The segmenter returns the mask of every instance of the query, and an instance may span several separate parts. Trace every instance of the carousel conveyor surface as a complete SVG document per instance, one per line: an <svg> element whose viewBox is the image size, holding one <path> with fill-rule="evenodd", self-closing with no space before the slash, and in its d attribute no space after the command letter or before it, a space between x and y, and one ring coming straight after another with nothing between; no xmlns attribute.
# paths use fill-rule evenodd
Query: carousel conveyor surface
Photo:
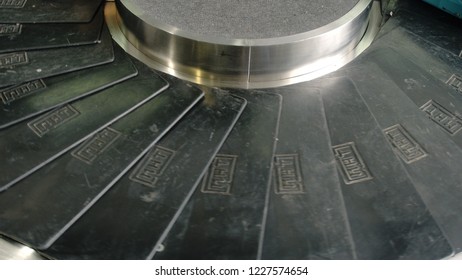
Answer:
<svg viewBox="0 0 462 280"><path fill-rule="evenodd" d="M0 1L0 259L425 259L447 259L462 251L462 21L418 0L384 1L353 0L345 1L245 1L189 1L109 0L100 6L97 1L64 1L53 8L27 6L37 1ZM46 24L55 31L40 39ZM33 22L23 18L34 14ZM67 8L60 16L53 13Z"/></svg>

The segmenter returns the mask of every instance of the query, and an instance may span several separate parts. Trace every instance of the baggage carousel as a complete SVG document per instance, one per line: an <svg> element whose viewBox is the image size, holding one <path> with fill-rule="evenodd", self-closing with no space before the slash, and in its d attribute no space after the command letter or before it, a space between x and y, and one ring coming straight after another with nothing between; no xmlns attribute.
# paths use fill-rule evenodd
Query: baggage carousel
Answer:
<svg viewBox="0 0 462 280"><path fill-rule="evenodd" d="M420 0L383 1L361 0L333 1L291 1L131 0L101 1L89 0L0 0L0 259L306 259L313 260L344 259L444 259L462 253L462 20Z"/></svg>

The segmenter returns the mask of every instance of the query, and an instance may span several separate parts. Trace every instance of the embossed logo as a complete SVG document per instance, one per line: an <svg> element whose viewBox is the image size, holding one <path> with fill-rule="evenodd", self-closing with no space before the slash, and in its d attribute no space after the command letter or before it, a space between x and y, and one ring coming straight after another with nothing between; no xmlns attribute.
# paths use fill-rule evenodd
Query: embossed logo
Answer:
<svg viewBox="0 0 462 280"><path fill-rule="evenodd" d="M447 82L447 84L451 86L458 91L462 93L462 77L461 77L457 75L453 75Z"/></svg>
<svg viewBox="0 0 462 280"><path fill-rule="evenodd" d="M26 64L29 62L28 57L26 52L20 52L16 53L11 53L0 55L0 68L17 66L18 65Z"/></svg>
<svg viewBox="0 0 462 280"><path fill-rule="evenodd" d="M276 186L275 192L278 194L299 194L304 192L304 189L298 154L286 154L282 155L275 155L275 164Z"/></svg>
<svg viewBox="0 0 462 280"><path fill-rule="evenodd" d="M440 126L451 135L456 135L462 128L462 120L436 102L431 100L424 104L420 109L427 114L429 118Z"/></svg>
<svg viewBox="0 0 462 280"><path fill-rule="evenodd" d="M384 130L384 132L387 136L388 141L392 144L394 150L405 162L409 164L424 158L428 154L420 146L415 140L401 125L397 124L397 125L391 127Z"/></svg>
<svg viewBox="0 0 462 280"><path fill-rule="evenodd" d="M175 152L169 149L160 146L156 146L147 154L134 170L128 178L133 181L150 187L154 187L158 179L163 173L167 167L174 156Z"/></svg>
<svg viewBox="0 0 462 280"><path fill-rule="evenodd" d="M33 121L28 123L29 128L36 134L41 137L53 129L58 127L70 120L80 115L80 112L70 105L65 106L44 115Z"/></svg>
<svg viewBox="0 0 462 280"><path fill-rule="evenodd" d="M7 36L20 34L22 29L22 25L20 24L0 24L0 36Z"/></svg>
<svg viewBox="0 0 462 280"><path fill-rule="evenodd" d="M333 149L335 157L344 180L345 184L353 184L373 179L371 174L353 142L349 142L341 145L334 146Z"/></svg>
<svg viewBox="0 0 462 280"><path fill-rule="evenodd" d="M95 159L112 145L121 135L121 133L111 128L106 128L92 137L78 148L71 153L74 157L90 165Z"/></svg>
<svg viewBox="0 0 462 280"><path fill-rule="evenodd" d="M237 159L237 156L229 155L217 155L213 161L207 173L204 177L201 190L203 193L224 194L230 194L233 181L235 168Z"/></svg>
<svg viewBox="0 0 462 280"><path fill-rule="evenodd" d="M4 90L0 92L0 97L5 105L6 105L13 102L17 100L38 92L46 88L46 85L43 80L36 80L31 82L30 82Z"/></svg>
<svg viewBox="0 0 462 280"><path fill-rule="evenodd" d="M0 0L0 8L23 8L25 5L27 1L28 0Z"/></svg>

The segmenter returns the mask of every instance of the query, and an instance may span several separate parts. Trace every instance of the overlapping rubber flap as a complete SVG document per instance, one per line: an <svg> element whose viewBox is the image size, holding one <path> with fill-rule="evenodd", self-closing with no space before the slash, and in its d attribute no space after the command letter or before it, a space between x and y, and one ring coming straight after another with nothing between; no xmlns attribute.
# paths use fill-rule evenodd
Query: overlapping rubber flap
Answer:
<svg viewBox="0 0 462 280"><path fill-rule="evenodd" d="M394 27L384 31L368 52L342 72L353 80L359 92L383 130L394 151L401 158L404 167L420 195L456 253L462 252L462 222L460 218L462 194L462 180L460 164L462 157L461 151L462 145L462 78L462 46L455 36L449 36L453 30L444 25L446 32L441 32L438 37L428 23L414 15L410 20L401 16L389 24ZM455 53L460 46L461 53L458 57ZM397 28L397 21L401 27ZM441 31L440 27L435 28Z"/></svg>
<svg viewBox="0 0 462 280"><path fill-rule="evenodd" d="M345 78L334 78L321 83L304 84L273 91L282 95L257 92L243 94L233 91L226 93L218 90L189 112L166 136L158 141L159 122L152 125L148 121L133 130L127 128L146 119L151 103L151 115L163 94L151 101L4 193L5 207L10 209L2 220L17 239L43 249L43 254L60 259L183 259L191 258L252 259L256 258L273 259L397 259L442 258L451 254L451 249L416 190L402 162L405 158L393 148L351 81ZM135 143L142 145L126 158L119 153ZM147 134L136 132L144 126L152 140L139 141ZM8 204L13 198L28 201L25 205ZM37 211L37 217L17 219L30 211ZM56 207L63 204L70 210L56 214ZM38 201L56 201L58 205L44 205ZM94 144L102 142L94 152L87 153ZM77 199L73 202L67 199L70 190ZM31 223L36 225L33 230L23 232ZM243 100L235 96L240 95L248 100L245 110ZM34 187L25 181L39 182ZM113 178L117 168L121 175ZM274 172L270 177L271 164Z"/></svg>
<svg viewBox="0 0 462 280"><path fill-rule="evenodd" d="M101 1L89 1L85 0L75 1L62 0L58 1L16 0L14 1L0 1L0 92L4 91L6 87L15 87L29 82L34 83L29 86L21 86L13 95L20 97L36 87L43 88L44 85L36 84L36 80L110 63L114 60L113 46L111 37L104 23L103 6Z"/></svg>
<svg viewBox="0 0 462 280"><path fill-rule="evenodd" d="M158 242L160 247L152 254L155 259L255 259L257 256L267 192L270 180L272 161L278 130L282 99L277 90L255 91L241 91L233 90L228 92L240 96L247 100L247 105L244 111L207 171L200 181L199 186L172 228L165 232Z"/></svg>
<svg viewBox="0 0 462 280"><path fill-rule="evenodd" d="M404 165L429 157L428 153L408 159L404 150L400 154L389 137L398 132L395 142L400 143L400 127L392 125L382 128L368 108L356 87L349 78L334 78L326 80L279 89L282 94L282 108L273 164L273 172L265 198L266 202L262 205L262 191L253 184L245 180L240 181L235 173L252 170L255 174L255 182L259 179L258 165L253 168L238 160L251 151L234 152L233 133L220 152L201 181L200 185L172 228L166 231L149 257L160 259L274 259L436 259L451 255L453 250L418 191L412 176ZM238 123L233 132L240 136L239 141L246 142L246 127L240 127ZM236 200L245 205L252 200L251 215L247 207L239 208ZM256 230L259 226L261 230L256 250ZM258 120L246 124L252 128ZM248 148L252 147L252 142L247 142ZM256 127L250 130L261 132ZM245 192L246 187L252 194Z"/></svg>
<svg viewBox="0 0 462 280"><path fill-rule="evenodd" d="M102 1L45 1L26 0L22 1L0 1L0 145L2 162L1 183L2 198L7 201L3 206L0 222L2 233L36 248L46 247L105 192L112 182L154 141L162 136L193 106L202 98L202 91L174 80L169 81L176 86L166 94L158 96L170 86L167 81L142 64L133 60L118 47L113 45L111 37L104 24ZM100 155L107 169L102 173L103 168L92 165ZM105 158L103 152L115 151L108 148L114 143L116 154ZM154 117L160 122L148 124L138 120L150 120L149 116ZM87 190L80 188L79 179L83 179ZM144 105L143 109L132 115L128 114ZM132 117L117 122L127 114ZM169 114L160 111L170 107ZM54 181L60 187L72 185L68 188L58 188ZM120 153L121 146L127 153ZM49 203L50 199L56 201L53 205ZM75 204L66 204L69 199ZM80 147L80 152L72 153Z"/></svg>
<svg viewBox="0 0 462 280"><path fill-rule="evenodd" d="M41 0L4 0L0 2L0 23L7 23L80 23L89 22L94 16L96 11L103 1L101 0L49 0L45 1Z"/></svg>
<svg viewBox="0 0 462 280"><path fill-rule="evenodd" d="M73 72L56 76L33 80L17 85L2 89L0 89L1 108L0 113L0 129L3 129L52 109L102 90L121 82L134 77L138 74L138 70L133 64L131 59L124 52L120 47L114 44L114 51L115 57L112 63Z"/></svg>
<svg viewBox="0 0 462 280"><path fill-rule="evenodd" d="M107 27L104 27L100 43L73 47L66 47L42 50L38 50L16 51L0 54L0 87L15 85L25 82L88 68L112 62L114 59L112 40Z"/></svg>
<svg viewBox="0 0 462 280"><path fill-rule="evenodd" d="M175 196L178 205L188 200L190 190L205 171L242 112L246 103L244 99L225 93L212 94L186 116L193 106L202 99L202 91L174 78L168 78L170 86L165 92L166 82L140 63L134 62L138 69L138 76L94 94L67 104L29 121L20 123L3 130L4 158L15 163L7 165L9 169L2 175L4 191L0 197L3 201L0 222L0 231L7 236L38 249L44 249L50 246L57 239L81 216L91 216L99 204L92 206L102 195L101 206L105 203L104 195L112 186L116 191L125 180L129 180L139 192L142 205L153 199L152 185L165 170L155 170L159 160L171 166L158 183L165 188L171 184L171 179L185 178L185 182L178 184L178 189L170 192L170 196ZM164 223L157 226L157 233L161 234L177 212L165 213L161 212L159 216L165 215ZM156 146L152 147L180 118L184 120ZM74 258L86 258L76 249ZM127 244L121 241L119 250L125 251ZM91 255L96 258L117 258L111 253L107 257ZM182 165L184 174L176 178ZM136 249L133 258L141 258ZM139 159L149 151L146 157L139 163ZM133 217L140 217L134 209ZM45 253L53 252L54 246ZM178 196L181 189L184 197ZM144 241L154 241L150 238Z"/></svg>
<svg viewBox="0 0 462 280"><path fill-rule="evenodd" d="M3 23L0 19L0 53L4 53L17 51L75 46L98 43L100 39L102 29L104 20L103 13L103 5L101 5L98 11L93 17L90 22L82 23L46 23L44 24L15 22L13 23Z"/></svg>
<svg viewBox="0 0 462 280"><path fill-rule="evenodd" d="M136 77L83 99L77 100L41 115L29 121L25 121L16 125L0 131L0 156L4 163L0 177L0 192L5 190L44 165L50 162L71 149L93 134L114 122L143 104L163 91L169 84L141 63L136 63L139 72Z"/></svg>
<svg viewBox="0 0 462 280"><path fill-rule="evenodd" d="M63 1L56 3L30 1L2 1L0 8L0 37L5 38L0 45L0 89L2 104L1 156L5 164L0 177L3 203L1 207L0 230L3 234L37 249L46 249L69 228L79 227L78 223L71 227L82 215L91 217L93 206L112 186L117 191L118 181L129 180L141 189L157 181L155 166L159 159L172 166L159 184L165 188L177 174L177 168L183 167L185 182L178 184L179 191L165 193L176 197L176 205L184 204L192 193L190 188L195 187L247 104L244 99L224 93L212 94L194 110L161 142L162 146L153 146L203 98L201 91L175 79L169 79L170 87L166 92L167 82L138 62L133 63L117 46L113 52L113 45L106 27L102 28L101 40L102 10L95 14L100 1ZM182 207L173 212L161 213L165 217L156 229L159 237L180 211ZM150 201L153 193L147 191L141 198L143 203ZM53 7L44 7L49 4L60 8L61 13L52 13ZM269 142L275 142L274 127ZM188 159L194 165L195 169L188 168ZM134 258L139 258L141 252L135 251ZM174 149L177 156L168 155ZM276 101L275 114L279 113ZM52 252L56 245L45 252ZM191 137L197 141L189 143ZM128 245L123 243L122 251ZM137 167L134 163L145 164Z"/></svg>
<svg viewBox="0 0 462 280"><path fill-rule="evenodd" d="M370 110L349 78L339 77L292 86L292 94L283 95L284 99L274 165L272 185L269 191L267 209L259 256L264 259L432 259L443 258L452 254L452 249L419 193L413 180L403 166L402 159L390 143L375 117L375 111ZM389 132L396 128L390 125Z"/></svg>
<svg viewBox="0 0 462 280"><path fill-rule="evenodd" d="M177 80L172 80L169 88L157 96L149 100L136 110L119 120L101 130L79 146L73 149L15 185L0 196L0 228L1 232L35 248L46 248L63 232L88 209L149 149L197 103L202 99L203 95L201 91Z"/></svg>
<svg viewBox="0 0 462 280"><path fill-rule="evenodd" d="M376 84L371 84L363 91L357 89L350 79L343 77L322 80L321 84L323 99L332 145L332 151L335 157L343 196L355 249L355 256L360 259L437 259L451 255L452 251L444 235L433 218L429 208L421 199L421 195L417 190L420 186L408 172L407 165L417 162L431 160L423 149L408 132L406 123L402 121L406 119L406 115L392 110L404 104L380 91L386 92L391 87L381 87ZM380 98L388 99L388 103L379 103ZM389 122L385 123L380 117L388 118ZM415 123L415 117L406 121ZM366 93L371 100L366 99ZM426 117L421 116L424 122Z"/></svg>
<svg viewBox="0 0 462 280"><path fill-rule="evenodd" d="M460 117L461 103L457 78L461 68L461 58L452 52L458 44L449 34L440 34L438 42L421 20L400 16L387 23L370 49L358 59L340 71L331 75L332 78L319 81L325 107L334 153L342 180L344 200L350 223L357 258L375 259L384 258L400 259L443 258L461 250L461 240L462 224L459 218L462 192L462 174L459 166L462 159L459 131L462 123Z"/></svg>
<svg viewBox="0 0 462 280"><path fill-rule="evenodd" d="M386 29L398 26L419 37L431 43L447 50L455 55L459 55L462 48L462 38L460 38L460 31L462 27L462 21L456 17L450 16L444 11L441 11L428 4L417 1L399 1L397 9L393 14L393 18L388 23ZM392 21L394 23L390 25Z"/></svg>
<svg viewBox="0 0 462 280"><path fill-rule="evenodd" d="M424 17L405 11L398 11L396 17L391 18L384 26L368 51L381 48L385 49L390 48L395 50L408 59L442 82L447 83L460 90L460 82L462 75L462 39L460 39L460 28L455 24L449 25L447 21L442 21L434 20L436 17ZM459 26L461 26L459 19Z"/></svg>
<svg viewBox="0 0 462 280"><path fill-rule="evenodd" d="M180 82L171 86L167 92L151 100L135 111L95 135L73 151L69 152L7 190L0 199L4 202L1 229L3 233L36 248L46 248L64 233L51 248L43 252L56 258L147 258L157 249L155 236L162 237L174 219L175 215L179 214L210 163L214 166L220 166L221 154L213 158L238 119L232 138L228 139L220 152L230 145L240 157L237 169L230 169L232 180L235 175L247 175L237 181L245 184L235 188L242 198L261 211L258 216L252 211L243 211L249 218L249 226L253 227L253 234L248 241L250 248L242 247L256 257L260 227L269 179L269 175L280 110L280 96L257 91L249 95L233 92L250 100L246 113L239 119L247 101L224 92L213 93L199 106L193 110L133 168L133 164L146 150L141 153L142 147L152 147L165 129L160 119L166 118L165 106L172 115L181 101L176 100L192 89ZM121 238L127 227L120 227L119 219L106 219L108 223L100 228L101 221L95 224L94 219L102 209L107 209L107 204L122 207L125 199L131 208L126 208L128 220L144 224L142 218L148 216L145 208L163 201L163 205L154 207L150 216L155 217L156 225L148 236L140 226L139 238L137 242L114 241L112 250L106 250L107 243L104 237L107 227L114 223L114 230L122 233L114 239ZM220 172L215 171L209 182L210 192L220 191L215 184L220 184ZM78 234L78 239L97 241L92 245L65 242L74 234ZM252 168L246 168L249 163L247 156L261 163ZM252 186L252 176L255 171L261 175L256 178L257 185ZM111 190L95 206L91 207L111 186ZM148 252L142 244L154 242ZM248 155L242 152L239 143L247 147ZM177 183L177 187L169 191L171 183ZM228 155L227 159L238 160L234 155ZM236 203L234 211L240 211L240 205ZM124 189L128 183L131 190L127 193ZM93 248L91 253L84 252L89 248ZM255 188L248 191L245 186ZM86 231L83 236L78 230ZM256 204L255 197L261 202ZM120 202L113 205L115 199ZM72 225L83 214L82 218ZM99 250L94 247L103 246ZM247 196L255 192L254 196ZM242 227L242 231L249 229Z"/></svg>
<svg viewBox="0 0 462 280"><path fill-rule="evenodd" d="M203 102L191 111L132 168L91 208L48 249L44 251L45 255L60 259L146 259L159 247L158 241L176 219L199 184L201 178L231 131L246 105L245 99L222 93L216 93L205 98Z"/></svg>

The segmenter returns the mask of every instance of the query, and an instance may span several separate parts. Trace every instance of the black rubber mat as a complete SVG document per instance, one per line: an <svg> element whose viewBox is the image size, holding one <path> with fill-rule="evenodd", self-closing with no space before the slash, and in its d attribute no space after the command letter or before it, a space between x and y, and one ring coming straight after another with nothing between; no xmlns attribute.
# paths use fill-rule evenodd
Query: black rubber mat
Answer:
<svg viewBox="0 0 462 280"><path fill-rule="evenodd" d="M457 28L453 28L449 23L455 23L459 28L459 30L462 29L462 22L453 21L447 22L434 20L434 14L430 17L423 15L415 14L419 11L412 11L401 10L393 20L396 20L396 24L401 27L429 42L447 50L455 55L459 55L462 48L462 37L461 39ZM432 13L435 13L434 9L432 9Z"/></svg>
<svg viewBox="0 0 462 280"><path fill-rule="evenodd" d="M5 23L45 23L58 22L62 23L75 22L90 22L96 11L103 1L101 0L37 0L15 0L13 1L0 1L0 22Z"/></svg>
<svg viewBox="0 0 462 280"><path fill-rule="evenodd" d="M108 30L104 28L101 40L101 43L89 45L66 48L60 48L45 50L23 51L0 54L0 87L4 87L38 79L92 67L112 62L114 59L112 40Z"/></svg>
<svg viewBox="0 0 462 280"><path fill-rule="evenodd" d="M163 91L169 85L145 66L138 64L139 76L84 99L75 101L38 117L28 122L24 122L4 130L0 131L0 156L6 165L0 170L0 191L5 190L14 184L77 145L98 130L103 128Z"/></svg>
<svg viewBox="0 0 462 280"><path fill-rule="evenodd" d="M114 51L115 57L112 63L52 77L35 80L11 87L0 89L0 97L3 104L0 104L0 130L24 120L35 116L46 111L96 92L138 75L138 71L128 56L123 51L120 47L116 46Z"/></svg>
<svg viewBox="0 0 462 280"><path fill-rule="evenodd" d="M28 24L12 23L8 24L0 23L0 53L28 50L75 46L97 43L100 39L102 29L104 20L103 15L103 9L102 6L90 23L81 23L67 24L63 23L53 24Z"/></svg>
<svg viewBox="0 0 462 280"><path fill-rule="evenodd" d="M151 258L155 251L160 248L158 243L164 233L178 217L199 183L201 178L233 127L245 106L245 101L232 96L222 94L209 97L189 114L146 155L139 163L114 185L107 194L44 253L54 258L67 259L140 259ZM118 219L106 218L113 216L115 210L118 214ZM124 220L124 226L120 227L120 220Z"/></svg>
<svg viewBox="0 0 462 280"><path fill-rule="evenodd" d="M373 64L377 65L386 75L390 79L404 92L427 117L433 121L440 127L442 131L446 132L457 145L462 149L462 99L459 93L448 83L443 83L436 79L419 67L398 53L388 49L381 49L370 54L363 60L368 62L366 66Z"/></svg>
<svg viewBox="0 0 462 280"><path fill-rule="evenodd" d="M274 146L277 136L278 123L280 114L281 96L268 91L247 91L229 90L228 93L246 98L247 105L239 120L212 163L193 196L173 227L164 240L159 241L164 249L155 253L154 259L256 259L265 204L267 188L269 184Z"/></svg>
<svg viewBox="0 0 462 280"><path fill-rule="evenodd" d="M462 206L459 202L462 198L462 174L459 167L462 160L462 151L451 138L446 129L442 129L441 124L446 124L449 118L441 113L441 107L432 101L426 104L420 108L399 89L391 79L386 79L387 75L376 66L359 66L354 70L348 71L357 85L360 92L380 126L398 157L403 161L403 165L414 185L431 213L442 229L449 241L458 253L462 247L462 221L459 214ZM370 91L370 84L377 84L377 90ZM442 114L432 119L427 115L430 110L434 116ZM433 244L429 240L428 244Z"/></svg>
<svg viewBox="0 0 462 280"><path fill-rule="evenodd" d="M132 167L141 156L145 153L177 122L202 98L202 91L192 88L181 82L173 80L169 88L158 96L150 100L134 111L101 131L80 145L17 184L0 197L0 232L12 238L36 248L45 249L57 239L75 221L81 216L122 176Z"/></svg>
<svg viewBox="0 0 462 280"><path fill-rule="evenodd" d="M398 7L393 14L392 22L394 21L398 23L401 27L427 41L433 44L446 49L456 55L458 55L462 49L462 39L459 32L462 27L462 20L450 15L444 11L435 8L435 7L420 0L401 0L394 3Z"/></svg>
<svg viewBox="0 0 462 280"><path fill-rule="evenodd" d="M268 194L267 211L267 217L264 223L261 250L261 259L350 259L354 256L352 243L345 212L333 158L329 145L329 137L321 97L318 90L304 84L284 89L282 112L276 152L274 159L274 173L271 187Z"/></svg>
<svg viewBox="0 0 462 280"><path fill-rule="evenodd" d="M400 27L397 19L393 18L389 20L368 52L378 48L391 48L398 52L407 59L416 64L442 82L446 83L455 75L459 77L462 76L462 61L461 57L436 44L425 39L417 35L411 30ZM448 38L444 33L439 37ZM362 60L361 57L357 59ZM461 53L462 56L462 48Z"/></svg>
<svg viewBox="0 0 462 280"><path fill-rule="evenodd" d="M385 127L380 127L350 80L343 78L322 80L322 93L332 145L332 149L336 160L344 200L354 242L355 254L358 259L398 259L443 258L452 254L452 250L428 209L421 199L408 175L386 139L382 130L386 129L391 136L396 132L389 129L398 123L393 122ZM424 156L420 155L408 160L418 160ZM375 91L374 96L380 96Z"/></svg>

